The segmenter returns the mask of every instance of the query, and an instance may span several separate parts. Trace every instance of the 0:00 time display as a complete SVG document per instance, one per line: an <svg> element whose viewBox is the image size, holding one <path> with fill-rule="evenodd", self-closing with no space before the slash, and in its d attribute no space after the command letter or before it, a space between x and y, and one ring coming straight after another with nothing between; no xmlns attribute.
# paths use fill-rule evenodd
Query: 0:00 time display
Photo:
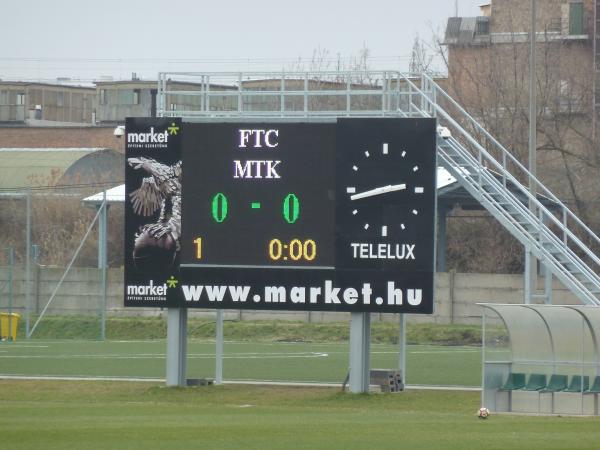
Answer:
<svg viewBox="0 0 600 450"><path fill-rule="evenodd" d="M270 240L268 247L269 257L275 261L288 260L297 261L301 260L308 261L312 261L316 258L317 254L316 244L314 240L310 239L302 241L299 239L293 239L288 243L284 243L279 239L274 239Z"/></svg>

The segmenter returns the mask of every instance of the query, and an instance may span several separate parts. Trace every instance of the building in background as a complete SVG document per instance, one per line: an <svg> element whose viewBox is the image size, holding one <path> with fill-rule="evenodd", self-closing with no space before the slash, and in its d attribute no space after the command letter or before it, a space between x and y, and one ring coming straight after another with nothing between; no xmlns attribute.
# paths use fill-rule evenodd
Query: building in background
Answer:
<svg viewBox="0 0 600 450"><path fill-rule="evenodd" d="M74 124L92 124L94 115L96 91L93 85L58 84L10 81L0 81L0 123L7 124L17 124L35 126L40 126Z"/></svg>
<svg viewBox="0 0 600 450"><path fill-rule="evenodd" d="M96 83L96 98L97 102L96 115L96 123L101 124L123 124L126 117L150 117L156 115L157 107L157 81L143 80L136 79L135 73L131 80L125 81L100 81ZM196 83L189 83L177 81L168 81L166 88L186 92L182 94L167 94L165 108L172 111L198 110L206 99L203 92L207 85ZM222 100L213 105L214 108L224 108L233 103L234 98L224 96ZM212 91L226 91L233 88L223 85L211 84L207 86Z"/></svg>
<svg viewBox="0 0 600 450"><path fill-rule="evenodd" d="M79 85L63 80L57 80L57 84L15 81L0 81L0 127L23 126L59 127L70 126L109 126L124 123L126 117L146 117L156 115L157 80L140 80L134 74L131 80L119 81L103 80L85 85ZM168 95L165 107L170 110L198 110L206 99L202 91L207 85L169 80L167 87L188 93ZM224 96L210 107L217 109L231 108L236 98ZM223 91L232 90L231 86L210 84L208 88L212 91Z"/></svg>
<svg viewBox="0 0 600 450"><path fill-rule="evenodd" d="M536 0L535 72L536 100L537 177L594 231L600 229L600 205L596 180L600 179L600 150L596 139L598 124L600 67L597 21L599 0ZM526 167L529 163L530 36L532 19L531 0L491 0L480 6L480 15L476 17L449 17L443 42L447 50L448 78L447 92ZM489 247L495 265L504 265L507 271L521 270L522 258L516 254L513 239L499 231L490 238L490 222L485 218L477 223L467 211L453 211L449 223L449 260L460 261L462 254L469 254L469 245L474 249ZM459 271L479 270L459 262L449 265ZM526 187L529 180L520 179ZM482 268L482 260L477 260L477 265ZM477 135L478 130L468 129Z"/></svg>
<svg viewBox="0 0 600 450"><path fill-rule="evenodd" d="M97 103L96 114L96 121L99 123L123 123L125 117L142 117L155 115L156 109L157 81L142 81L132 76L132 80L120 81L101 81L97 82L95 91Z"/></svg>
<svg viewBox="0 0 600 450"><path fill-rule="evenodd" d="M515 96L522 98L522 89L528 89L529 55L529 34L531 26L531 2L527 0L494 0L480 6L481 17L452 17L448 19L444 42L448 50L448 68L449 84L468 106L476 106L483 101L493 104L494 97L505 95L505 102L507 107L515 103ZM548 93L553 89L554 99L558 104L545 106L582 111L596 105L596 99L589 90L594 85L598 67L596 49L596 19L597 0L537 0L536 28L538 95Z"/></svg>
<svg viewBox="0 0 600 450"><path fill-rule="evenodd" d="M586 208L596 203L597 189L591 181L599 177L600 157L595 138L598 121L600 65L596 18L600 4L595 0L537 0L536 29L536 71L538 175L558 196L572 203L573 207L586 218ZM448 88L452 96L521 161L527 166L529 131L529 76L531 13L531 2L523 0L493 0L481 6L481 15L477 17L450 17L448 21L444 40L448 54Z"/></svg>

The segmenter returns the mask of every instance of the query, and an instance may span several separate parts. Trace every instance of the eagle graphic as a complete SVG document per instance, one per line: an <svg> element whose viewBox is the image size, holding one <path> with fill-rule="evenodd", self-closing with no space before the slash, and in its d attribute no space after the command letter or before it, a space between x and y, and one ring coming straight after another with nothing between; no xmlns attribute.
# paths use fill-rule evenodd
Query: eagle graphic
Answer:
<svg viewBox="0 0 600 450"><path fill-rule="evenodd" d="M158 240L170 234L176 244L177 252L179 248L179 239L181 232L181 207L182 175L182 164L181 160L172 165L167 165L150 158L138 157L140 158L128 158L128 164L136 170L140 169L150 175L143 179L140 187L129 194L130 199L135 213L142 216L149 217L153 215L160 209L160 213L157 222L147 224L141 227L140 233L136 235L136 238L145 233L150 235Z"/></svg>

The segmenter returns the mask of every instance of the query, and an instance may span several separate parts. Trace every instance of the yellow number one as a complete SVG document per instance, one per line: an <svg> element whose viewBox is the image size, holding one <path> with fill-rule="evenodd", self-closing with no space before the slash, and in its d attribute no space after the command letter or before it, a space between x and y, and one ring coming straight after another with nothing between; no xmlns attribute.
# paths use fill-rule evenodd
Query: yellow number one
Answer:
<svg viewBox="0 0 600 450"><path fill-rule="evenodd" d="M202 239L200 236L193 241L194 244L196 244L196 257L197 259L201 259L202 257Z"/></svg>

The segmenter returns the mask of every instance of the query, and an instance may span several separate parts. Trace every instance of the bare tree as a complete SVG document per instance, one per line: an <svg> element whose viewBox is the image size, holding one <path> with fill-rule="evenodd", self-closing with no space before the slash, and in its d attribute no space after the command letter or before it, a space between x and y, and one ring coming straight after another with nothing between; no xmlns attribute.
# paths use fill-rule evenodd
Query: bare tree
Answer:
<svg viewBox="0 0 600 450"><path fill-rule="evenodd" d="M418 74L429 71L435 57L434 53L430 51L429 46L420 38L418 32L415 36L411 53L411 58L409 64L409 75Z"/></svg>
<svg viewBox="0 0 600 450"><path fill-rule="evenodd" d="M600 230L600 216L597 197L597 180L600 175L600 150L592 135L593 113L593 86L592 47L587 40L564 39L548 25L543 36L538 36L536 77L538 154L537 177L560 198L593 229ZM492 41L449 46L447 60L440 51L439 58L447 62L448 79L446 89L477 121L503 144L523 165L527 167L529 118L528 111L528 97L529 59L528 42L519 31L520 11L508 11L504 18L504 29L513 31L502 34L502 43ZM468 270L485 267L486 260L491 258L498 262L498 271L520 270L521 252L515 252L513 260L507 259L500 246L489 246L489 227L483 227L474 220L454 220L448 225L450 233L448 259L449 266L458 270ZM472 244L477 248L487 248L494 252L472 257L478 262L466 263L459 255L456 238L470 236L463 242L465 250ZM478 135L477 130L464 123L465 127L485 145L485 137ZM514 249L511 237L506 234L503 246ZM441 47L443 42L438 38L437 45Z"/></svg>

